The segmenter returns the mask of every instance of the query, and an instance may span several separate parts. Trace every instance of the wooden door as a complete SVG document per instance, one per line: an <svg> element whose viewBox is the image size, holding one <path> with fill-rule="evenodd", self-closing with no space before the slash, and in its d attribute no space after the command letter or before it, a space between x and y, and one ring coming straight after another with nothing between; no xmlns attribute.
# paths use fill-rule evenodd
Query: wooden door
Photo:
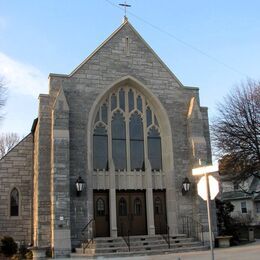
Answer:
<svg viewBox="0 0 260 260"><path fill-rule="evenodd" d="M145 193L141 191L139 192L117 192L117 216L118 234L119 236L126 235L129 230L130 234L128 235L143 235L147 234L146 216L146 212Z"/></svg>
<svg viewBox="0 0 260 260"><path fill-rule="evenodd" d="M108 191L94 191L94 212L95 224L95 228L96 236L99 237L108 237L110 232L109 231L109 195Z"/></svg>
<svg viewBox="0 0 260 260"><path fill-rule="evenodd" d="M153 193L154 211L154 215L155 233L158 234L165 234L166 232L167 223L166 208L165 191L154 191Z"/></svg>

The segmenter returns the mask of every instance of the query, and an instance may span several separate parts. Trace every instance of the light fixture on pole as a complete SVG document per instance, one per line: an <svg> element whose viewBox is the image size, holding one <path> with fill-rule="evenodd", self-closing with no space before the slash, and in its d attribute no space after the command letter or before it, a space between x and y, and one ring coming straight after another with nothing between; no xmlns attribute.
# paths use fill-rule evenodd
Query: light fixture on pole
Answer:
<svg viewBox="0 0 260 260"><path fill-rule="evenodd" d="M81 196L80 195L85 185L85 183L83 179L82 180L81 176L79 176L75 183L76 186L77 196Z"/></svg>
<svg viewBox="0 0 260 260"><path fill-rule="evenodd" d="M212 176L207 176L211 173L215 173L218 172L218 165L209 165L211 166L206 166L192 169L192 172L193 176L204 175L199 181L197 186L198 188L198 193L207 203L208 222L209 228L209 235L210 243L211 255L211 259L214 260L214 254L212 236L211 212L210 205L210 199L214 199L216 195L217 195L219 190L218 185L218 181Z"/></svg>
<svg viewBox="0 0 260 260"><path fill-rule="evenodd" d="M187 177L186 177L183 182L182 185L182 194L185 195L189 190L190 192L190 189L191 183Z"/></svg>

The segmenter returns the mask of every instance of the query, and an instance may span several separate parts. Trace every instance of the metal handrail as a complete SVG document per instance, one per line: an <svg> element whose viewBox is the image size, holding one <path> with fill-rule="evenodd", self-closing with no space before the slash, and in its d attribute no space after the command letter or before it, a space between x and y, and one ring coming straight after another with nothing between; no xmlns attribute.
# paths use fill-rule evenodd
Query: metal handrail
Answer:
<svg viewBox="0 0 260 260"><path fill-rule="evenodd" d="M182 232L188 236L189 237L194 237L201 241L204 246L204 228L202 224L192 218L193 217L187 216L183 216L182 218L181 216L182 222Z"/></svg>
<svg viewBox="0 0 260 260"><path fill-rule="evenodd" d="M166 229L167 233L166 234L162 234L162 235L164 239L168 245L169 250L171 246L170 241L169 227L167 224Z"/></svg>
<svg viewBox="0 0 260 260"><path fill-rule="evenodd" d="M170 229L167 223L167 220L165 219L163 219L166 225L166 233L163 232L162 227L162 220L160 217L160 233L161 235L168 245L169 250L171 246L170 241Z"/></svg>
<svg viewBox="0 0 260 260"><path fill-rule="evenodd" d="M130 251L130 231L129 228L127 232L125 236L124 232L124 228L123 228L124 226L122 222L121 223L121 230L122 236L128 248L129 253Z"/></svg>
<svg viewBox="0 0 260 260"><path fill-rule="evenodd" d="M84 227L81 232L83 239L82 243L83 253L85 253L85 249L90 245L91 242L93 244L95 233L95 220L93 217ZM91 228L90 230L90 226L91 224ZM89 235L90 233L90 237Z"/></svg>

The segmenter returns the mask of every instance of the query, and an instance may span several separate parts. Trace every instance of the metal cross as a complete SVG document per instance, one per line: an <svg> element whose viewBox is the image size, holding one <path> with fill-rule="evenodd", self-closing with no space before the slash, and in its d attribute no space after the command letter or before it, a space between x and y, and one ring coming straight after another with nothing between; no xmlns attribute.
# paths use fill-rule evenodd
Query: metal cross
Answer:
<svg viewBox="0 0 260 260"><path fill-rule="evenodd" d="M126 13L128 7L131 7L131 5L127 4L126 1L124 3L118 4L123 7L124 7L124 11L125 13L124 17L127 18Z"/></svg>

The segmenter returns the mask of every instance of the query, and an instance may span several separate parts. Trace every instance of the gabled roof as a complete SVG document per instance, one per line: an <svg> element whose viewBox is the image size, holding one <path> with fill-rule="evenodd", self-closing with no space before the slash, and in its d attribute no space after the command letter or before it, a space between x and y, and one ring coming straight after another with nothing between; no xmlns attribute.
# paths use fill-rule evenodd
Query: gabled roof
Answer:
<svg viewBox="0 0 260 260"><path fill-rule="evenodd" d="M83 66L106 44L119 32L126 26L129 26L130 28L135 34L143 43L155 57L158 61L169 73L180 86L184 87L182 83L179 80L169 68L160 58L149 45L135 29L128 20L129 19L126 19L123 24L116 29L108 38L91 53L84 61L80 64L68 75L64 74L60 74L50 73L49 76L67 77L71 77L72 76ZM198 88L193 88L196 89Z"/></svg>

